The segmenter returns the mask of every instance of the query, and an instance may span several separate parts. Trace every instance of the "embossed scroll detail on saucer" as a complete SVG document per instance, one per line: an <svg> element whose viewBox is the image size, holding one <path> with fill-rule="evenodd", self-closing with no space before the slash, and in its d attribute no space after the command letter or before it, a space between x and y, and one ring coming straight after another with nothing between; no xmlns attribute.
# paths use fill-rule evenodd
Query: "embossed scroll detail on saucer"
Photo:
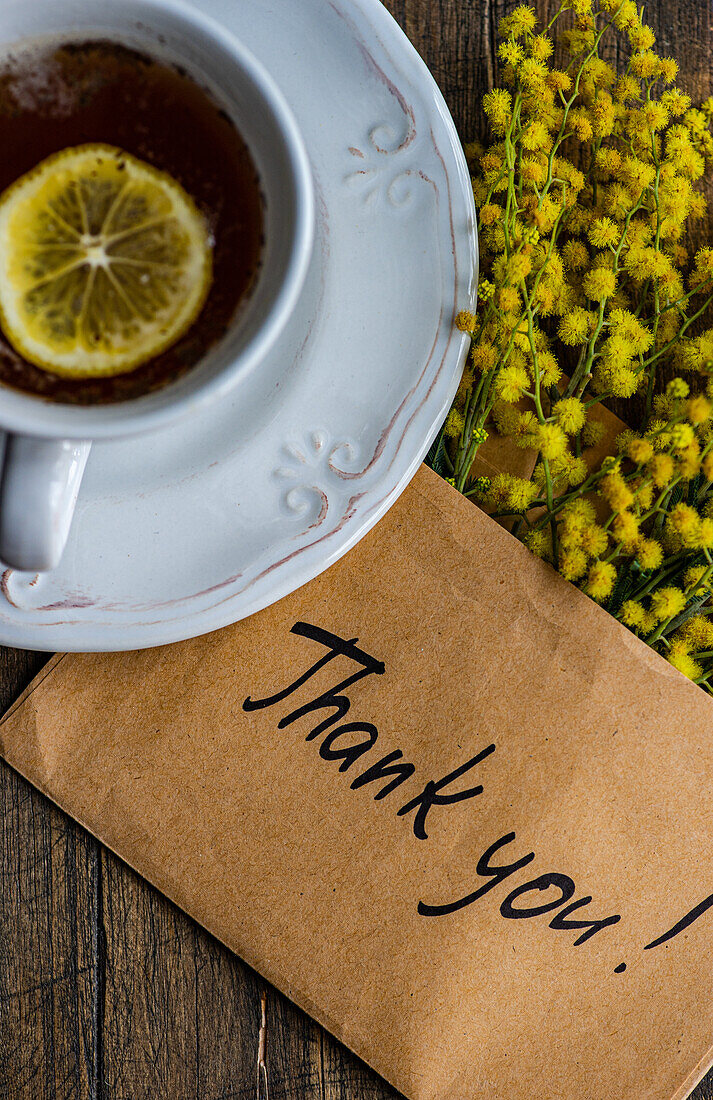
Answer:
<svg viewBox="0 0 713 1100"><path fill-rule="evenodd" d="M284 462L273 471L284 488L282 496L283 506L301 520L316 513L316 517L306 529L314 529L327 519L331 500L342 495L344 482L361 479L371 472L376 477L373 458L363 466L360 446L349 440L332 440L328 431L319 429L305 435L304 440L286 443L282 449Z"/></svg>
<svg viewBox="0 0 713 1100"><path fill-rule="evenodd" d="M385 122L370 126L365 140L358 145L348 145L348 154L359 164L344 175L344 183L359 194L365 207L374 207L377 203L386 201L395 209L414 206L414 187L423 184L434 186L434 181L430 179L419 165L418 147L413 145L416 131L413 119L409 117L404 108L405 122L405 134L400 139L392 124Z"/></svg>
<svg viewBox="0 0 713 1100"><path fill-rule="evenodd" d="M285 508L302 520L307 512L316 516L310 525L312 529L320 525L327 517L329 506L329 462L327 450L329 437L325 431L317 430L308 435L304 442L289 442L282 447L285 463L275 469L275 476L285 484L282 500Z"/></svg>

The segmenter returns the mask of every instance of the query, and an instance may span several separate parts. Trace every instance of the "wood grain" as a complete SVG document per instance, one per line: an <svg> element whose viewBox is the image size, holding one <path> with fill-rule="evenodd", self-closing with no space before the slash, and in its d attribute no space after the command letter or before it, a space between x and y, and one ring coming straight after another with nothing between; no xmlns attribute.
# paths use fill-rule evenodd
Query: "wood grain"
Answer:
<svg viewBox="0 0 713 1100"><path fill-rule="evenodd" d="M0 820L2 827L0 877L0 1100L255 1100L255 1072L261 979L93 840L4 765L0 764ZM512 4L497 0L389 0L387 6L422 54L440 85L464 140L482 134L481 98L498 76L494 45L498 20ZM397 1094L282 996L268 990L268 1063L271 1100L394 1100ZM680 61L683 83L695 98L711 94L712 21L709 0L651 0L646 11L664 49ZM0 704L4 710L40 668L47 656L0 649ZM696 1100L713 1100L713 1073L694 1093Z"/></svg>

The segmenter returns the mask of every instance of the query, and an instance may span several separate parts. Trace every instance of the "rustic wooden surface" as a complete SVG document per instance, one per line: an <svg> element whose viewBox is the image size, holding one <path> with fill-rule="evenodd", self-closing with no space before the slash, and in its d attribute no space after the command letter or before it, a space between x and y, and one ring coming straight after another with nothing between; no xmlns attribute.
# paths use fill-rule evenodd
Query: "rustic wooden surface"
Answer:
<svg viewBox="0 0 713 1100"><path fill-rule="evenodd" d="M0 863L0 1100L253 1100L256 1094L255 1066L262 980L0 762L0 822L3 830ZM498 72L493 47L498 19L510 5L500 0L388 0L387 6L422 53L443 90L464 140L481 132L480 100ZM313 1022L273 990L267 990L268 1060L271 1100L387 1100L397 1095ZM683 84L697 97L711 94L712 22L710 0L649 0L647 14L665 51L680 60ZM46 655L0 649L0 708L5 709L44 663ZM713 1100L713 1073L694 1093L696 1100Z"/></svg>

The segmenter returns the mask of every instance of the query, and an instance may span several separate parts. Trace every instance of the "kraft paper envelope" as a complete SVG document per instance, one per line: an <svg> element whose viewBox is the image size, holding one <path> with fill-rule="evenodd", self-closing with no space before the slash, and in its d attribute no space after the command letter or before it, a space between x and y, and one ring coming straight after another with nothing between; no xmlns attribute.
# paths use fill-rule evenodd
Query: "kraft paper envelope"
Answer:
<svg viewBox="0 0 713 1100"><path fill-rule="evenodd" d="M713 1039L713 704L707 696L425 468L389 514L357 548L320 578L247 622L192 641L139 653L62 656L34 683L0 726L2 753L13 766L414 1100L670 1100L685 1097L710 1064Z"/></svg>

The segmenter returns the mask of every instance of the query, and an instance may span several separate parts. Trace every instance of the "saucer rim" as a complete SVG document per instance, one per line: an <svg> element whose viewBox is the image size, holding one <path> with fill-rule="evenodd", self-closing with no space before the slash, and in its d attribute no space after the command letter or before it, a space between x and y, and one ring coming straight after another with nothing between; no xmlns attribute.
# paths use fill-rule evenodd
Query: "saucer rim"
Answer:
<svg viewBox="0 0 713 1100"><path fill-rule="evenodd" d="M0 639L4 644L43 651L121 651L154 647L195 637L240 621L280 599L305 584L331 566L367 534L394 503L418 469L440 427L458 386L469 345L468 337L454 329L447 340L439 373L442 377L441 400L422 403L418 415L429 420L419 445L401 439L391 465L396 467L397 479L364 514L359 515L350 532L332 547L324 545L336 532L326 534L318 557L306 555L298 565L276 577L270 588L245 599L244 590L232 593L209 607L185 610L179 617L137 622L95 622L64 617L61 621L36 623L20 618L0 620ZM453 284L464 296L463 308L474 308L478 265L477 231L469 174L456 128L441 92L427 66L394 19L377 0L328 0L330 6L350 24L350 33L357 34L351 17L357 12L380 41L392 47L407 80L423 90L429 113L435 111L454 162L446 169L446 180L457 183L459 211L467 212L474 233L466 250L467 270L459 273L457 261ZM300 548L309 551L313 543ZM385 486L379 481L380 494Z"/></svg>

